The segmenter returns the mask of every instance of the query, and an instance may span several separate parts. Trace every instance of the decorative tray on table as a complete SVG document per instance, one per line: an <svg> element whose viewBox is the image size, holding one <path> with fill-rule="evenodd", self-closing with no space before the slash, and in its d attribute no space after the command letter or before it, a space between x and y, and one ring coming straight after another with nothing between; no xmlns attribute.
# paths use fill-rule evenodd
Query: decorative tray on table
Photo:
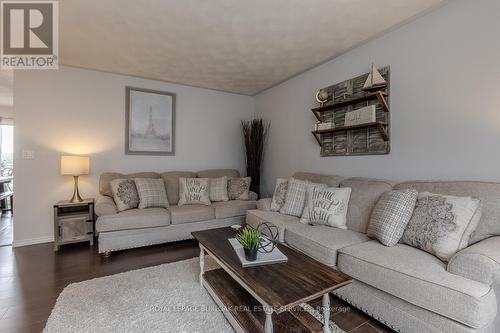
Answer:
<svg viewBox="0 0 500 333"><path fill-rule="evenodd" d="M230 238L229 241L231 245L234 249L243 267L250 267L264 265L280 263L287 262L288 260L287 256L282 253L276 246L270 242L264 246L262 250L258 252L257 259L254 261L249 261L245 259L245 255L243 247L236 238ZM265 238L264 236L261 238Z"/></svg>

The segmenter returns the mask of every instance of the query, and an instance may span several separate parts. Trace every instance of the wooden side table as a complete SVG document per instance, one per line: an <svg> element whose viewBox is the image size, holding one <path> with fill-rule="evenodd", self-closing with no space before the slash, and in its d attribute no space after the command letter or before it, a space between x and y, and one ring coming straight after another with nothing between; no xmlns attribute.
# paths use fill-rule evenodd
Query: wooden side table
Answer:
<svg viewBox="0 0 500 333"><path fill-rule="evenodd" d="M72 203L68 201L61 201L54 205L54 251L58 251L60 246L61 245L80 242L89 241L91 246L94 244L94 199L84 199L84 201L77 203Z"/></svg>

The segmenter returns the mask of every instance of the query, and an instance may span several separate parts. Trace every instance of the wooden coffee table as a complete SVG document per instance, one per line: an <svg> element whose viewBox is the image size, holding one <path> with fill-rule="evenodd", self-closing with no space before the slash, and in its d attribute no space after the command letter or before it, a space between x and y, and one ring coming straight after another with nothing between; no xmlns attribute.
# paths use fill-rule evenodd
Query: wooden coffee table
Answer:
<svg viewBox="0 0 500 333"><path fill-rule="evenodd" d="M193 237L199 242L200 252L200 283L211 295L235 330L239 332L321 332L330 333L329 325L330 305L329 292L351 283L352 279L348 276L284 245L277 246L288 258L288 262L261 266L243 268L234 250L228 240L236 235L236 231L229 227L203 231L193 232ZM322 296L323 313L324 321L320 322L306 311L300 311L297 305L314 300ZM204 272L204 263L205 253L209 254L222 268Z"/></svg>

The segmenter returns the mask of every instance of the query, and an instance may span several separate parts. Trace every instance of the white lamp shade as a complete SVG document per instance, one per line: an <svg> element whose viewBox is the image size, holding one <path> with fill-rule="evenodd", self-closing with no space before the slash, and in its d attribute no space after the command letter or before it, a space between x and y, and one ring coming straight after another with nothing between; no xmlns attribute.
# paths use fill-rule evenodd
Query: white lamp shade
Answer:
<svg viewBox="0 0 500 333"><path fill-rule="evenodd" d="M89 156L61 156L61 175L70 175L74 176L83 175L89 174Z"/></svg>

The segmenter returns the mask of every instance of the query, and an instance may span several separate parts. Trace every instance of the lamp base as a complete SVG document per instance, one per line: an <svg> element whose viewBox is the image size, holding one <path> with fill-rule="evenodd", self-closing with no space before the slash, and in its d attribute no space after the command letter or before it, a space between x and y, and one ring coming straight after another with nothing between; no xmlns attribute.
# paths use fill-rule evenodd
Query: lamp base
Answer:
<svg viewBox="0 0 500 333"><path fill-rule="evenodd" d="M83 200L80 195L78 185L78 176L74 176L74 190L72 198L69 201L69 202L74 203L78 203L83 202Z"/></svg>

